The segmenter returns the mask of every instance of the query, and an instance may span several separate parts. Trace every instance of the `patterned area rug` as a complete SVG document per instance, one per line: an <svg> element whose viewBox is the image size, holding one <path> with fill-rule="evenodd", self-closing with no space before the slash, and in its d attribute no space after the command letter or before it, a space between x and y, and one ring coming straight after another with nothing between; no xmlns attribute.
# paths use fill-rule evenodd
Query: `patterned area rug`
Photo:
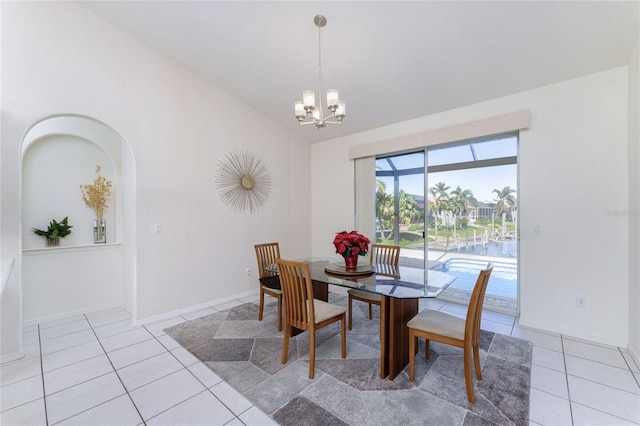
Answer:
<svg viewBox="0 0 640 426"><path fill-rule="evenodd" d="M379 378L379 319L368 320L366 304L354 302L354 329L347 332L347 359L340 358L339 322L325 327L317 333L316 368L314 380L308 380L309 333L303 333L291 340L287 364L281 364L283 333L278 332L275 302L266 305L263 321L257 321L258 305L249 303L168 328L165 332L201 360L218 375L281 425L495 425L528 425L532 346L530 342L482 330L480 347L483 379L475 384L476 405L468 403L464 379L462 353L460 349L432 342L429 362L424 357L424 340L420 339L419 353L416 357L416 381L408 381L408 367L392 381ZM331 292L329 302L347 306L347 297Z"/></svg>

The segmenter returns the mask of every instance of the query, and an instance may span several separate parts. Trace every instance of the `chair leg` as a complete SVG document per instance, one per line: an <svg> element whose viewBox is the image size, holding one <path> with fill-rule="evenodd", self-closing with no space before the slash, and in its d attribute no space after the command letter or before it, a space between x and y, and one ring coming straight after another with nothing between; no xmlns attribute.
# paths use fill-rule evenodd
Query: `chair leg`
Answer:
<svg viewBox="0 0 640 426"><path fill-rule="evenodd" d="M282 295L280 295L277 297L277 301L278 321L278 331L281 332L283 328L282 325Z"/></svg>
<svg viewBox="0 0 640 426"><path fill-rule="evenodd" d="M412 383L414 380L415 356L416 338L414 333L412 329L409 329L409 379Z"/></svg>
<svg viewBox="0 0 640 426"><path fill-rule="evenodd" d="M475 368L476 372L476 376L478 380L482 380L482 377L480 363L479 350L478 346L474 346L473 348L474 356Z"/></svg>
<svg viewBox="0 0 640 426"><path fill-rule="evenodd" d="M261 288L260 293L260 298L259 315L258 320L261 321L262 321L264 305L264 292Z"/></svg>
<svg viewBox="0 0 640 426"><path fill-rule="evenodd" d="M348 329L351 330L352 330L352 297L349 293L348 300Z"/></svg>
<svg viewBox="0 0 640 426"><path fill-rule="evenodd" d="M343 314L341 321L341 346L342 352L341 354L342 358L346 358L346 320Z"/></svg>
<svg viewBox="0 0 640 426"><path fill-rule="evenodd" d="M425 357L428 361L430 358L430 341L429 339L425 339L425 346L426 344L425 353Z"/></svg>
<svg viewBox="0 0 640 426"><path fill-rule="evenodd" d="M289 341L291 333L291 325L289 324L285 324L284 334L283 351L281 364L285 364L287 363L287 359L289 346Z"/></svg>
<svg viewBox="0 0 640 426"><path fill-rule="evenodd" d="M310 331L309 329L310 341L310 360L309 375L309 379L313 379L314 377L315 365L315 346L316 342L315 341L315 329L311 329Z"/></svg>
<svg viewBox="0 0 640 426"><path fill-rule="evenodd" d="M472 368L471 357L472 348L465 346L464 351L464 367L465 379L467 391L468 399L470 403L475 404L475 399L473 385L474 387L471 369Z"/></svg>
<svg viewBox="0 0 640 426"><path fill-rule="evenodd" d="M372 320L372 304L370 303L368 304L369 312L369 319Z"/></svg>

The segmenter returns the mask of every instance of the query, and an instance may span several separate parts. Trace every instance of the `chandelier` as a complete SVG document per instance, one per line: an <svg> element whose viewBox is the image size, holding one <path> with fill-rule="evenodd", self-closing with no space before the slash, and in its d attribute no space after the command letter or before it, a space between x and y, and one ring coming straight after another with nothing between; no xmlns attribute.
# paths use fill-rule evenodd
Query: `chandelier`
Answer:
<svg viewBox="0 0 640 426"><path fill-rule="evenodd" d="M313 124L319 129L324 127L328 124L337 125L341 125L342 121L345 116L345 102L339 99L339 95L338 90L332 89L327 91L327 108L331 115L325 118L323 113L322 92L322 73L321 50L321 28L325 26L327 22L326 18L322 15L315 15L314 22L318 29L318 33L319 59L318 88L319 106L315 107L315 94L313 90L307 90L303 92L303 101L295 101L295 116L301 126Z"/></svg>

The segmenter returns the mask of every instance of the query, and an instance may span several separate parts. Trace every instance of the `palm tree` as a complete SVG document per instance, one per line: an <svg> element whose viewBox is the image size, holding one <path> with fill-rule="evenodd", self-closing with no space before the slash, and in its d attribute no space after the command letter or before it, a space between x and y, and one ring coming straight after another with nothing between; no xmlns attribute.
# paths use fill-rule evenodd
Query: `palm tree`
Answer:
<svg viewBox="0 0 640 426"><path fill-rule="evenodd" d="M461 219L463 215L467 215L471 208L477 206L477 199L473 196L473 192L468 189L462 190L459 185L455 190L451 191L452 198L455 200L454 203Z"/></svg>
<svg viewBox="0 0 640 426"><path fill-rule="evenodd" d="M433 221L436 239L438 236L438 216L441 212L449 207L449 195L447 192L451 187L446 185L444 182L438 182L435 187L429 188L429 193L433 198L429 202L428 207L430 212L433 213L434 220Z"/></svg>
<svg viewBox="0 0 640 426"><path fill-rule="evenodd" d="M428 205L430 210L436 213L440 213L441 211L449 209L450 196L447 191L451 188L445 184L441 182L436 185L436 186L429 189L429 193L431 194L433 198Z"/></svg>
<svg viewBox="0 0 640 426"><path fill-rule="evenodd" d="M463 191L459 185L455 190L451 191L451 198L450 205L452 213L454 213L455 217L454 222L454 227L459 220L465 212L466 208L465 201L461 195Z"/></svg>
<svg viewBox="0 0 640 426"><path fill-rule="evenodd" d="M413 220L419 218L420 214L417 203L413 196L407 194L404 190L400 190L399 199L400 222L407 225L411 224Z"/></svg>
<svg viewBox="0 0 640 426"><path fill-rule="evenodd" d="M393 230L394 226L393 225L394 203L393 195L386 193L386 183L380 180L376 180L376 218L377 226L380 232L381 237L383 240L389 238L384 235L385 227Z"/></svg>
<svg viewBox="0 0 640 426"><path fill-rule="evenodd" d="M506 214L514 208L516 207L517 201L516 197L513 194L517 191L507 186L501 190L495 189L492 192L496 194L496 198L493 200L497 202L496 207L496 213L501 215L502 223L502 238L504 238L506 231Z"/></svg>
<svg viewBox="0 0 640 426"><path fill-rule="evenodd" d="M443 182L438 182L434 187L430 188L430 191L432 191L436 194L437 198L441 198L448 199L449 197L448 191L450 188L450 186L448 186Z"/></svg>
<svg viewBox="0 0 640 426"><path fill-rule="evenodd" d="M446 186L446 183L440 182L433 187L429 189L429 193L432 195L433 199L428 203L428 207L430 211L434 214L434 223L435 237L438 238L438 230L437 226L438 218L441 212L449 209L449 201L450 197L447 191L450 189L450 186Z"/></svg>

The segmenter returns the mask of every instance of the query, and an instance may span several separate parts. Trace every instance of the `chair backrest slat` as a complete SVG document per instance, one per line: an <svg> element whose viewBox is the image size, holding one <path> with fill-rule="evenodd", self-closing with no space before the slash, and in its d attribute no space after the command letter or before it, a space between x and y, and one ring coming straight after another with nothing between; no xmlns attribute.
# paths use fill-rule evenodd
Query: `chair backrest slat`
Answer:
<svg viewBox="0 0 640 426"><path fill-rule="evenodd" d="M276 261L278 268L285 307L285 322L303 330L307 330L314 325L314 318L313 293L311 280L307 262L298 262L278 258Z"/></svg>
<svg viewBox="0 0 640 426"><path fill-rule="evenodd" d="M258 278L270 277L278 274L275 272L271 272L266 270L267 267L276 263L276 259L280 258L279 243L277 242L258 244L254 246L258 265Z"/></svg>
<svg viewBox="0 0 640 426"><path fill-rule="evenodd" d="M392 245L372 244L370 248L370 263L372 264L398 266L399 260L400 251L400 247Z"/></svg>
<svg viewBox="0 0 640 426"><path fill-rule="evenodd" d="M472 344L477 346L480 336L480 330L482 311L485 294L491 273L493 269L493 264L489 263L486 268L482 269L479 274L470 299L465 325L465 341L470 337Z"/></svg>

